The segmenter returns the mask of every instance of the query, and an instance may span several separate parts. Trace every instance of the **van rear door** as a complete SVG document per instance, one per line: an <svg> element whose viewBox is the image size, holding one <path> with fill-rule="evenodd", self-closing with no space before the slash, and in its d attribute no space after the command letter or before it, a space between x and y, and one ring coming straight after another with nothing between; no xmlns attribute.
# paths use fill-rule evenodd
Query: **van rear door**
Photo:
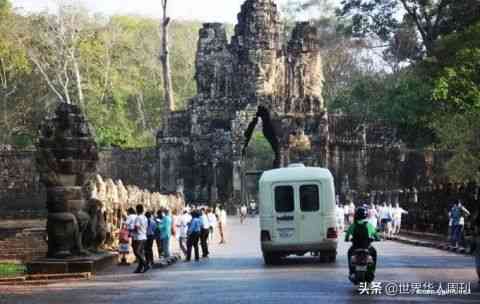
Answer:
<svg viewBox="0 0 480 304"><path fill-rule="evenodd" d="M295 207L295 190L294 186L289 184L279 185L278 184L273 186L274 220L274 231L271 231L274 235L273 239L279 243L291 243L297 241L300 234L296 228Z"/></svg>
<svg viewBox="0 0 480 304"><path fill-rule="evenodd" d="M300 232L300 239L302 243L318 243L322 241L325 234L324 220L322 213L323 208L321 208L322 199L322 185L317 182L306 182L298 185L299 197L299 219L298 223Z"/></svg>

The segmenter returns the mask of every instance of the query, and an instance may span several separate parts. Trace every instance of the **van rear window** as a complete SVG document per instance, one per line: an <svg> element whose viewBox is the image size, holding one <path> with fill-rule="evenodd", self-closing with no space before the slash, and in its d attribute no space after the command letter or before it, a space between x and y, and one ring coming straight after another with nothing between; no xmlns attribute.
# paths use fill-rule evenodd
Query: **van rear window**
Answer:
<svg viewBox="0 0 480 304"><path fill-rule="evenodd" d="M292 186L279 186L275 187L275 208L276 212L290 212L294 211L294 191Z"/></svg>
<svg viewBox="0 0 480 304"><path fill-rule="evenodd" d="M318 211L319 209L319 190L317 185L302 185L300 188L300 205L301 211L307 212L311 212Z"/></svg>

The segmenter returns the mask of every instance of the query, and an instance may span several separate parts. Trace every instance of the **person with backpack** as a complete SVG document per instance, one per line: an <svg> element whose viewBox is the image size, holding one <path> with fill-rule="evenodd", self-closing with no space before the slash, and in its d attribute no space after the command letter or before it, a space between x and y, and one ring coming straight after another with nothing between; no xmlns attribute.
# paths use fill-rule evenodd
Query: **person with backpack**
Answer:
<svg viewBox="0 0 480 304"><path fill-rule="evenodd" d="M351 258L353 254L356 249L368 249L371 256L372 256L374 263L374 267L376 267L377 257L377 253L375 249L371 244L372 241L377 241L381 240L375 227L369 223L368 218L368 213L367 209L363 207L360 207L356 209L354 217L354 221L352 225L350 225L346 232L345 239L346 242L352 241L352 245L348 251L348 257L349 273L351 277L355 270L352 266L351 262Z"/></svg>

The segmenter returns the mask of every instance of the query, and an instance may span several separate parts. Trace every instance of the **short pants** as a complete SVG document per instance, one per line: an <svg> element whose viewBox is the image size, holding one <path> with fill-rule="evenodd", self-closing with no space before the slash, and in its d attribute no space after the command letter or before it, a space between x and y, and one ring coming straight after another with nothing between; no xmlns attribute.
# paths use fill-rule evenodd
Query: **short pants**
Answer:
<svg viewBox="0 0 480 304"><path fill-rule="evenodd" d="M129 245L128 243L126 244L119 244L119 253L129 253Z"/></svg>

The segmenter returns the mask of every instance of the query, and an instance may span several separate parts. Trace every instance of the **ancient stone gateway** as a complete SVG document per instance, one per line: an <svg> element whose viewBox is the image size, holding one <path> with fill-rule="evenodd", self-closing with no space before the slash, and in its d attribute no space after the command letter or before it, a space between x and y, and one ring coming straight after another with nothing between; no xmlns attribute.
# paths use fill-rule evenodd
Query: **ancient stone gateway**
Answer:
<svg viewBox="0 0 480 304"><path fill-rule="evenodd" d="M158 142L161 172L160 184L172 192L183 181L187 197L196 200L216 200L217 193L221 201L240 195L240 169L242 158L242 149L246 143L245 133L249 124L257 115L264 120L268 117L271 121L271 125L264 124L264 133L273 146L277 166L287 165L292 159L295 138L307 138L310 143L311 155L316 155L312 162L317 165L326 165L327 116L322 97L322 65L316 28L307 23L297 23L291 39L285 45L281 40L281 29L277 7L273 0L247 0L242 6L233 38L228 43L225 27L217 23L206 23L200 31L196 61L196 76L198 95L188 101L187 109L182 112L172 112L168 117L169 129L158 132ZM212 183L216 179L216 186Z"/></svg>
<svg viewBox="0 0 480 304"><path fill-rule="evenodd" d="M262 120L264 134L271 144L275 155L275 162L272 167L285 166L292 162L299 161L312 165L331 167L335 173L342 159L338 145L344 142L351 146L366 145L367 128L348 127L340 134L329 133L329 125L333 123L340 130L350 118L337 117L332 121L329 117L322 98L323 74L318 29L308 22L297 23L289 41L282 41L281 26L277 6L273 0L248 0L242 5L233 37L229 43L224 25L217 23L206 23L200 31L196 59L196 76L198 95L188 101L186 110L167 113L168 129L160 130L157 136L160 176L159 184L167 191L175 191L179 186L183 186L187 200L221 202L240 199L241 181L242 151L258 119ZM362 154L357 154L358 167L363 165ZM330 154L332 143L336 147Z"/></svg>

